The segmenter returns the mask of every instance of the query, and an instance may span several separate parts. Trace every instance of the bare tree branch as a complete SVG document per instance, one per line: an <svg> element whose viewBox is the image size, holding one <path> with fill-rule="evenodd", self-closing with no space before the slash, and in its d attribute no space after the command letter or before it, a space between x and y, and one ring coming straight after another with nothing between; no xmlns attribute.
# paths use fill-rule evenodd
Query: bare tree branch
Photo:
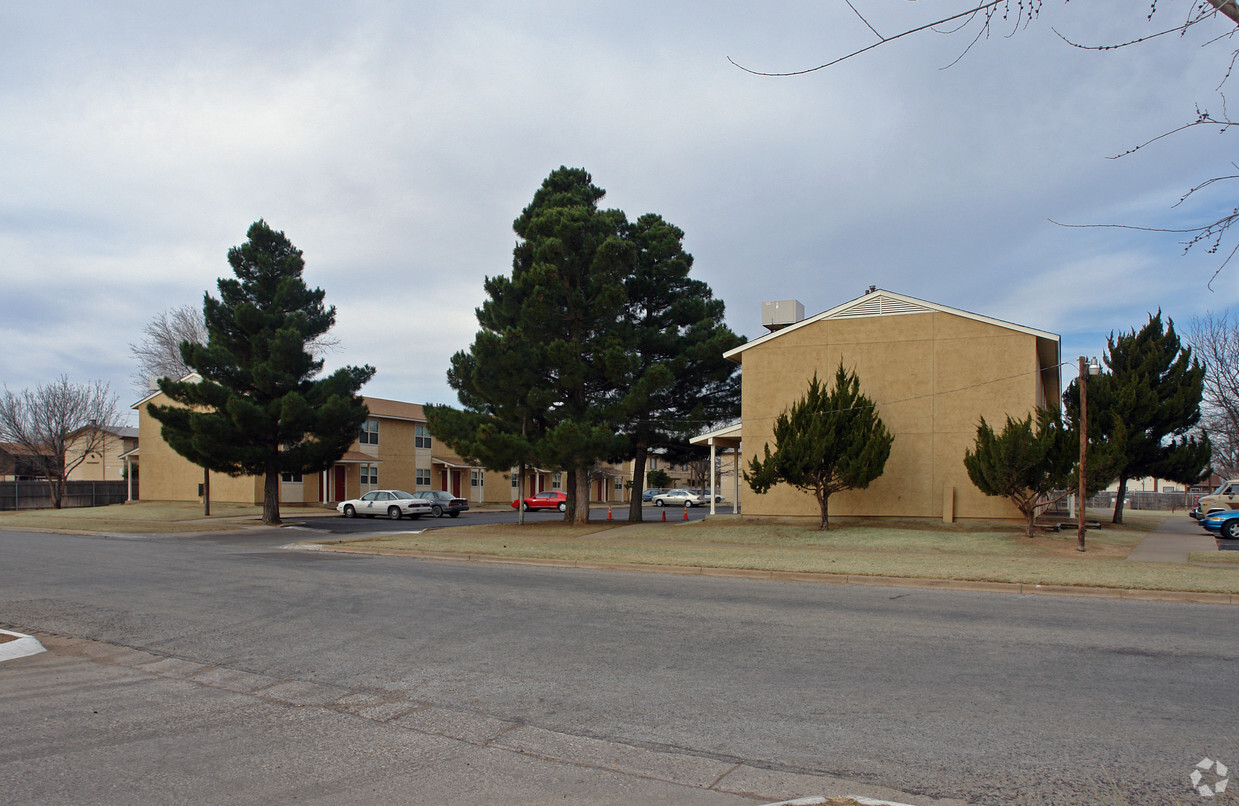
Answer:
<svg viewBox="0 0 1239 806"><path fill-rule="evenodd" d="M67 476L92 453L102 452L111 431L120 427L117 397L111 393L108 385L98 381L85 384L72 384L63 374L53 382L16 394L6 389L0 400L0 440L20 446L30 455L31 462L41 470L49 486L54 508L61 508Z"/></svg>
<svg viewBox="0 0 1239 806"><path fill-rule="evenodd" d="M159 378L179 379L193 371L182 359L180 348L182 342L206 345L208 338L207 328L201 309L187 304L158 313L144 328L142 341L129 344L131 356L138 362L138 369L131 377L134 388L142 394L148 393L153 387L153 382ZM325 334L309 343L308 349L316 359L336 350L340 342L337 338Z"/></svg>
<svg viewBox="0 0 1239 806"><path fill-rule="evenodd" d="M1219 316L1209 313L1191 320L1185 333L1194 353L1206 367L1202 405L1202 428L1208 434L1213 447L1214 467L1217 472L1233 477L1239 473L1239 319L1232 319L1228 312Z"/></svg>

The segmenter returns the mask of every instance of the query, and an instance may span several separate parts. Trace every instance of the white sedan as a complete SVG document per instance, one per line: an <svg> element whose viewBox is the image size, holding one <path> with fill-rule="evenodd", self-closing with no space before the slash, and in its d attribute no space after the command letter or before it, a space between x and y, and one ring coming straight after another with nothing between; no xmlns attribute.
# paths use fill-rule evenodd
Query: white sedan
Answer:
<svg viewBox="0 0 1239 806"><path fill-rule="evenodd" d="M707 504L709 500L704 496L682 489L674 489L653 497L653 502L657 507L670 506L692 507Z"/></svg>
<svg viewBox="0 0 1239 806"><path fill-rule="evenodd" d="M337 508L347 519L361 516L370 517L383 516L396 521L405 516L415 520L424 514L429 516L432 512L432 507L429 501L414 496L408 492L400 490L375 490L366 493L359 498L345 501L338 504Z"/></svg>

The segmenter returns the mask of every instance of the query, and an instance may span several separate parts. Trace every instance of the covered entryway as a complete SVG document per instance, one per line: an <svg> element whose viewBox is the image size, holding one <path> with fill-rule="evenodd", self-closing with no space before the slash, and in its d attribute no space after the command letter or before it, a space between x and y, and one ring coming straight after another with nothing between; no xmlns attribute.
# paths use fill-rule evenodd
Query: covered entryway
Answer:
<svg viewBox="0 0 1239 806"><path fill-rule="evenodd" d="M710 449L710 514L714 516L716 504L713 493L717 486L716 469L716 457L719 452L731 452L733 459L732 470L734 514L741 515L740 482L741 429L741 423L729 427L695 437L690 440L691 445L708 445Z"/></svg>

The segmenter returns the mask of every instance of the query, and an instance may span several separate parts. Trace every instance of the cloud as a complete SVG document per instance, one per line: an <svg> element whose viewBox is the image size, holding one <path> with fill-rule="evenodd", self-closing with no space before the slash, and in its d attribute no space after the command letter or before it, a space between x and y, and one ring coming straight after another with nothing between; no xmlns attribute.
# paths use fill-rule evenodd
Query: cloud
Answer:
<svg viewBox="0 0 1239 806"><path fill-rule="evenodd" d="M760 7L745 3L583 6L567 2L471 3L429 7L375 1L347 9L326 3L214 3L186 9L125 2L98 8L52 3L6 10L0 32L0 69L24 79L0 86L0 246L5 344L22 344L0 359L0 377L20 388L60 372L127 385L127 346L155 312L200 299L228 269L224 255L261 216L305 250L307 282L324 288L338 312L339 363L371 363L379 369L370 394L414 401L454 401L444 379L449 356L472 341L484 277L510 271L513 221L548 172L562 164L584 167L630 217L656 211L685 230L695 270L727 304L732 327L759 336L759 302L798 297L815 313L857 296L870 284L1060 333L1084 341L1132 325L1158 305L1180 318L1239 302L1232 274L1204 290L1220 259L1198 250L1183 258L1176 238L1132 231L1067 229L1049 221L1177 226L1225 208L1224 194L1169 208L1187 188L1225 168L1224 140L1204 131L1161 142L1119 160L1106 159L1193 118L1195 102L1211 103L1230 54L1225 47L1196 47L1218 30L1102 53L1070 47L1054 31L1085 42L1119 42L1150 31L1144 12L1053 3L1028 27L967 46L966 37L928 35L905 39L807 77L763 80L728 64L727 56L760 70L812 67L871 40L871 33L845 5L798 2ZM858 3L871 24L886 35L918 23L932 8Z"/></svg>

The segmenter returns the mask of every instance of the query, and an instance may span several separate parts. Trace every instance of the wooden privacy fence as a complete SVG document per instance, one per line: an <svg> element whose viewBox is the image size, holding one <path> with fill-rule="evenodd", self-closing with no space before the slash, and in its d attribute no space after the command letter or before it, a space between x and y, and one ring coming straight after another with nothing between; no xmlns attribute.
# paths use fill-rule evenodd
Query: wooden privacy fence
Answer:
<svg viewBox="0 0 1239 806"><path fill-rule="evenodd" d="M67 481L62 504L63 508L101 506L126 502L128 481ZM52 508L52 500L48 484L44 481L9 481L0 483L0 510L19 510Z"/></svg>

